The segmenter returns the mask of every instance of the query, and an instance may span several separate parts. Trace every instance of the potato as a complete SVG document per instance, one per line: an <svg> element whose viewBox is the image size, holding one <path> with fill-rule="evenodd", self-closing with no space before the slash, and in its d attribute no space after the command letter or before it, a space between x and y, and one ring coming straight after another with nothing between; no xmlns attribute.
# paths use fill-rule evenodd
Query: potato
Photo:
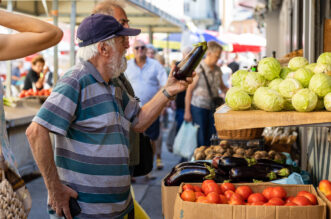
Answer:
<svg viewBox="0 0 331 219"><path fill-rule="evenodd" d="M205 158L205 154L202 152L198 152L195 156L195 160L204 160Z"/></svg>
<svg viewBox="0 0 331 219"><path fill-rule="evenodd" d="M224 155L220 153L216 153L215 152L214 157L222 157Z"/></svg>
<svg viewBox="0 0 331 219"><path fill-rule="evenodd" d="M218 148L220 149L216 149L215 152L218 153L222 154L225 153L226 150L222 148Z"/></svg>
<svg viewBox="0 0 331 219"><path fill-rule="evenodd" d="M232 155L230 154L231 153L225 152L222 157L230 157Z"/></svg>
<svg viewBox="0 0 331 219"><path fill-rule="evenodd" d="M220 143L220 146L228 146L228 141L224 140L223 139Z"/></svg>
<svg viewBox="0 0 331 219"><path fill-rule="evenodd" d="M274 160L281 161L283 160L282 156L278 153L276 153L274 157Z"/></svg>
<svg viewBox="0 0 331 219"><path fill-rule="evenodd" d="M194 151L194 156L199 152L200 152L202 151L198 148L197 147Z"/></svg>
<svg viewBox="0 0 331 219"><path fill-rule="evenodd" d="M240 155L244 155L245 151L243 148L239 148L236 150L234 150L236 154Z"/></svg>
<svg viewBox="0 0 331 219"><path fill-rule="evenodd" d="M214 154L212 153L210 154L208 154L205 159L208 160L212 160L214 158Z"/></svg>
<svg viewBox="0 0 331 219"><path fill-rule="evenodd" d="M204 152L204 153L207 157L208 155L213 153L213 149L211 148L207 148Z"/></svg>
<svg viewBox="0 0 331 219"><path fill-rule="evenodd" d="M247 149L245 152L245 153L248 157L253 155L254 153L253 149L249 148L251 149Z"/></svg>
<svg viewBox="0 0 331 219"><path fill-rule="evenodd" d="M243 158L244 156L240 154L233 154L232 157Z"/></svg>
<svg viewBox="0 0 331 219"><path fill-rule="evenodd" d="M201 146L198 148L202 151L203 151L208 148L205 146Z"/></svg>
<svg viewBox="0 0 331 219"><path fill-rule="evenodd" d="M229 148L225 151L231 155L232 153L233 155L233 150L230 148Z"/></svg>
<svg viewBox="0 0 331 219"><path fill-rule="evenodd" d="M255 153L253 157L253 158L257 160L258 159L262 159L262 155L259 153Z"/></svg>
<svg viewBox="0 0 331 219"><path fill-rule="evenodd" d="M268 152L268 155L273 157L274 155L275 157L276 151L272 150L271 150Z"/></svg>

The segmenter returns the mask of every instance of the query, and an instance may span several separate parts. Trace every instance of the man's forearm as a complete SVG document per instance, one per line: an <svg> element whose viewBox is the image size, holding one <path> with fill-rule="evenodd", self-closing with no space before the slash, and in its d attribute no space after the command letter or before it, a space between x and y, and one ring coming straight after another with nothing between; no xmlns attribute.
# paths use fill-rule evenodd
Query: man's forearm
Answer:
<svg viewBox="0 0 331 219"><path fill-rule="evenodd" d="M151 100L142 107L139 114L138 115L138 123L133 127L135 131L140 132L142 132L150 126L160 114L169 101L169 100L162 92L163 88L157 92L157 93Z"/></svg>
<svg viewBox="0 0 331 219"><path fill-rule="evenodd" d="M54 156L48 130L36 123L32 122L28 128L26 132L34 158L44 179L46 186L49 191L54 191L59 184L60 180L57 171L54 160Z"/></svg>

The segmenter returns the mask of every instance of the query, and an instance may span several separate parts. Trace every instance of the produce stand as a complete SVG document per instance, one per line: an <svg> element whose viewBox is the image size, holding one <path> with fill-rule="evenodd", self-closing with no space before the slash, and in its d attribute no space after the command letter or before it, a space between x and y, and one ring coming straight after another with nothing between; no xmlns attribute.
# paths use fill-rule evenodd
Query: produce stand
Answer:
<svg viewBox="0 0 331 219"><path fill-rule="evenodd" d="M8 139L9 139L11 149L14 155L21 175L25 175L29 174L38 170L32 155L27 138L26 137L25 132L27 128L38 111L41 105L39 99L35 98L31 98L29 99L20 99L18 102L16 107L12 107L4 106L6 124L7 124Z"/></svg>

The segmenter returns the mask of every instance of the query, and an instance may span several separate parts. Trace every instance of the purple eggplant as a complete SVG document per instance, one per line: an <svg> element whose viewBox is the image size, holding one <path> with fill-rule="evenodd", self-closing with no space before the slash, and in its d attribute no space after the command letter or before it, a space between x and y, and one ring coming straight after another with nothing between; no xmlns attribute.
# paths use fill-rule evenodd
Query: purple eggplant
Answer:
<svg viewBox="0 0 331 219"><path fill-rule="evenodd" d="M189 162L184 162L180 163L173 167L172 172L179 168L186 166L204 166L204 164L210 165L210 162L204 161L187 161Z"/></svg>
<svg viewBox="0 0 331 219"><path fill-rule="evenodd" d="M254 178L256 180L270 181L276 179L277 179L277 177L275 173L271 171L267 171L269 170L265 168L257 168L253 166L240 166L242 167L237 167L231 168L230 173L229 171L229 176L232 181L241 182L252 182Z"/></svg>
<svg viewBox="0 0 331 219"><path fill-rule="evenodd" d="M183 182L203 182L206 176L210 175L210 171L205 167L201 166L185 166L177 169L173 172L168 175L165 180L165 185L168 186L178 186Z"/></svg>
<svg viewBox="0 0 331 219"><path fill-rule="evenodd" d="M245 166L250 166L254 164L251 159L247 158L228 157L227 157L215 157L212 162L212 165L213 167L218 166L216 167L225 170L230 170L231 168Z"/></svg>

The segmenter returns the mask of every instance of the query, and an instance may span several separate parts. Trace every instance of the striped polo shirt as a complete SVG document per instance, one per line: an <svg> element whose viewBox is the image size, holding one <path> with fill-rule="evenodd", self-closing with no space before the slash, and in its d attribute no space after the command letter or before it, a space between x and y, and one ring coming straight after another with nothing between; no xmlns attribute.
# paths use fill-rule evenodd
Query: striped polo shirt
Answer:
<svg viewBox="0 0 331 219"><path fill-rule="evenodd" d="M130 126L138 122L137 115L140 109L138 100L130 96L122 90L116 78L107 83L103 80L99 72L90 62L82 61L70 69L57 83L51 94L43 105L33 121L45 127L55 134L55 161L61 181L78 192L78 202L83 212L74 218L120 218L134 208L130 192L130 175L128 166L129 154L129 134Z"/></svg>

